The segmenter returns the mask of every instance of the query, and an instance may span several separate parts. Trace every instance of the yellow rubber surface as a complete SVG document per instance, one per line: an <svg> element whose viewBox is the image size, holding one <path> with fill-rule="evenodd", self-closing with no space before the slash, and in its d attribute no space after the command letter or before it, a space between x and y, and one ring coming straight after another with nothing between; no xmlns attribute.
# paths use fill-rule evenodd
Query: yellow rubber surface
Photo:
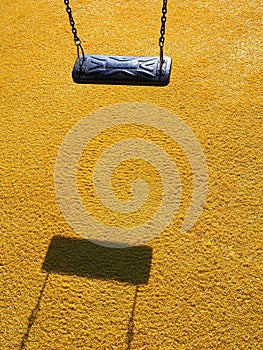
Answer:
<svg viewBox="0 0 263 350"><path fill-rule="evenodd" d="M1 0L0 8L1 16L1 96L0 170L1 174L1 281L0 350L58 350L95 349L144 350L254 350L263 348L262 327L262 229L263 225L262 204L263 125L262 120L262 26L262 3L258 0L200 0L168 1L168 9L165 51L173 60L171 83L166 87L79 85L72 83L71 73L76 53L63 1ZM127 102L138 102L165 108L184 121L194 133L204 151L209 173L209 193L202 213L192 229L186 233L181 231L180 224L191 199L192 177L188 161L181 150L177 150L178 167L184 187L182 206L171 225L145 245L152 250L149 281L136 286L136 271L123 271L123 280L110 279L110 273L98 274L95 267L88 271L77 260L74 274L67 265L67 259L71 252L70 243L65 250L53 252L53 259L64 259L64 270L48 271L42 265L47 259L50 242L58 236L75 241L80 238L68 224L58 206L54 185L54 167L59 148L67 133L78 121L104 107ZM79 35L87 53L143 56L158 55L158 43L162 0L137 1L133 0L72 0L71 4ZM117 170L121 173L113 186L120 190L121 197L125 167ZM92 248L83 245L71 254L82 257ZM104 255L98 250L102 256L107 256L106 270L112 268L111 253ZM97 261L94 249L92 261ZM120 137L117 131L112 139Z"/></svg>

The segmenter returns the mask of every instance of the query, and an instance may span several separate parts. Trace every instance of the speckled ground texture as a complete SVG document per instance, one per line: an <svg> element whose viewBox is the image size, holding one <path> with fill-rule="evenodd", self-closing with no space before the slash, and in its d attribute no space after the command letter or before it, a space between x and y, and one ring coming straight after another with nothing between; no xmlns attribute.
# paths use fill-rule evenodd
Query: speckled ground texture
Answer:
<svg viewBox="0 0 263 350"><path fill-rule="evenodd" d="M63 1L41 0L1 0L0 8L1 16L1 93L0 169L1 173L1 239L0 350L74 350L78 349L119 350L234 350L263 349L262 324L262 225L262 135L262 2L257 0L168 1L168 9L165 51L173 60L171 83L166 87L118 86L102 85L77 85L72 82L71 72L76 55L73 39ZM203 211L193 228L185 234L179 229L185 209L191 200L191 170L186 158L178 151L178 167L186 184L181 211L167 228L143 247L135 260L126 263L124 253L105 251L81 239L67 223L58 206L54 186L54 169L57 153L68 131L81 119L104 107L127 102L140 102L165 108L184 121L192 130L202 146L209 170L209 191ZM148 56L157 55L162 1L109 0L72 0L71 4L79 35L87 53ZM137 264L149 272L148 281L133 267ZM83 263L88 253L91 259ZM51 252L52 241L56 246Z"/></svg>

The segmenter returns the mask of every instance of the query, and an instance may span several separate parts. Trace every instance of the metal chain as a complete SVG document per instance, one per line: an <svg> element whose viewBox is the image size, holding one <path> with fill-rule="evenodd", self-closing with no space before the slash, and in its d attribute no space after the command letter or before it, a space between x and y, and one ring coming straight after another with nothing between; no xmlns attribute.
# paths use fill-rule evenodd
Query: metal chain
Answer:
<svg viewBox="0 0 263 350"><path fill-rule="evenodd" d="M77 48L77 52L80 69L85 57L84 50L81 44L81 41L77 34L77 30L75 26L75 22L72 15L72 11L69 5L69 0L64 0L64 4L66 5L66 11L68 15L69 20L74 38L74 42ZM82 62L81 64L80 53L81 52L82 58Z"/></svg>
<svg viewBox="0 0 263 350"><path fill-rule="evenodd" d="M80 51L82 55L82 63L85 59L85 57L84 50L81 44L81 41L77 34L77 30L75 26L75 22L72 15L72 11L69 5L69 0L64 0L64 4L66 5L66 11L68 15L70 24L72 29L72 31L74 38L74 42L77 48L77 52L79 63L79 65L81 68ZM160 55L160 70L161 72L164 61L163 50L165 38L165 26L166 22L167 6L168 0L163 0L162 12L160 33L161 35L159 39Z"/></svg>
<svg viewBox="0 0 263 350"><path fill-rule="evenodd" d="M168 0L163 0L162 14L161 21L162 22L160 32L161 35L159 39L160 55L160 71L162 70L163 62L164 64L163 51L164 43L165 39L164 34L165 36L165 26L166 22L167 6Z"/></svg>

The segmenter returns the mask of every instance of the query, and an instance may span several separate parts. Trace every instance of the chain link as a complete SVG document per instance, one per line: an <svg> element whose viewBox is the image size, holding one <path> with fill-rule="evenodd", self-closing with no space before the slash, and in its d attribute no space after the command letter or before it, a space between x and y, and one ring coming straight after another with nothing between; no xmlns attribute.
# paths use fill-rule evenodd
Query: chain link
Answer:
<svg viewBox="0 0 263 350"><path fill-rule="evenodd" d="M64 4L66 5L66 12L67 12L71 28L74 38L74 42L77 48L77 52L79 63L80 69L85 57L84 50L81 44L81 41L77 34L77 30L75 26L75 22L72 15L72 11L70 6L69 5L69 0L64 0ZM81 64L80 53L81 52L82 58L82 62Z"/></svg>
<svg viewBox="0 0 263 350"><path fill-rule="evenodd" d="M166 22L167 6L168 0L163 0L162 14L161 21L161 26L160 33L161 35L159 39L160 55L160 70L161 72L162 68L164 61L163 54L163 50L165 38L165 26Z"/></svg>

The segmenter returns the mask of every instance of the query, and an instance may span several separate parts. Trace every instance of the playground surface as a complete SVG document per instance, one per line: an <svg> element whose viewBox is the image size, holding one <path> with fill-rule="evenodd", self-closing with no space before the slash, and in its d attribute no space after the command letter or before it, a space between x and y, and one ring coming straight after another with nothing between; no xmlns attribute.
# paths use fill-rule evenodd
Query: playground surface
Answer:
<svg viewBox="0 0 263 350"><path fill-rule="evenodd" d="M173 58L170 84L164 87L74 84L71 73L77 54L63 1L1 0L1 85L0 170L1 174L0 195L1 256L0 265L0 350L87 350L263 350L262 323L262 238L263 216L262 167L263 161L262 82L262 3L258 0L168 1L164 54ZM112 118L127 117L131 113L131 120L93 137L91 147L84 152L78 168L77 185L86 208L97 221L119 230L139 225L157 212L162 202L163 187L159 172L135 158L118 166L111 184L119 199L125 202L132 197L130 186L137 173L149 183L149 193L155 192L146 203L142 212L134 211L128 218L123 214L110 216L89 186L97 159L107 147L131 135L137 139L155 142L170 155L176 165L182 186L180 205L173 219L157 233L137 247L118 249L96 244L92 225L87 238L81 235L63 211L58 196L55 172L59 151L69 132L85 118L92 123L98 115L98 130ZM127 56L157 56L162 1L109 0L72 0L70 4L79 35L86 53ZM205 201L192 227L186 232L181 229L193 196L197 163L191 161L178 139L169 136L169 127L153 128L150 122L159 118L160 125L164 125L166 112L175 118L171 130L181 122L201 147L207 165L205 181L207 188ZM139 128L133 121L141 109L148 112Z"/></svg>

